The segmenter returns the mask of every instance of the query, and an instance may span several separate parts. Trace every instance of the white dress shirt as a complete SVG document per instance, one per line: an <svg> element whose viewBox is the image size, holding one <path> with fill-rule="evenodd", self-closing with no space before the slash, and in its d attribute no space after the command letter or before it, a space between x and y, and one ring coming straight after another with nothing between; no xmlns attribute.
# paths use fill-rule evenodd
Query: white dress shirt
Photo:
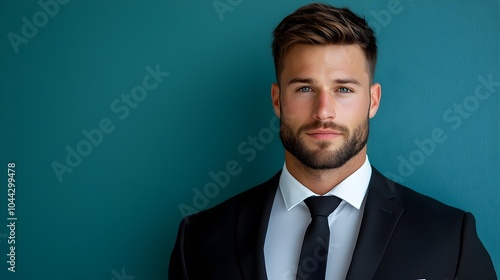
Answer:
<svg viewBox="0 0 500 280"><path fill-rule="evenodd" d="M310 211L303 201L307 197L318 195L311 191L294 178L286 168L286 163L282 171L277 192L273 204L266 236L264 249L266 270L269 280L295 280L301 248L306 229L311 220ZM348 271L356 243L363 214L365 197L371 176L372 169L367 156L364 164L356 171L325 195L333 195L343 199L335 211L328 218L330 229L330 238L326 274L326 279L333 280L345 280Z"/></svg>

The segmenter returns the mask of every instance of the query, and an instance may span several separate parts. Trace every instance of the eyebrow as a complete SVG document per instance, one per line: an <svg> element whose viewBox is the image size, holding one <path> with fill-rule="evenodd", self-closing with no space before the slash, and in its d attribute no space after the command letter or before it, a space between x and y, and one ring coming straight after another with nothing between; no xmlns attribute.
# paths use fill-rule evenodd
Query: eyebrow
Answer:
<svg viewBox="0 0 500 280"><path fill-rule="evenodd" d="M287 85L290 85L296 83L315 84L316 84L317 81L315 79L311 78L294 78L290 80ZM359 86L361 86L361 84L357 79L351 78L346 78L342 79L335 79L331 82L338 84L353 84Z"/></svg>
<svg viewBox="0 0 500 280"><path fill-rule="evenodd" d="M316 80L311 78L294 78L290 80L287 85L290 85L296 83L314 84L316 83Z"/></svg>
<svg viewBox="0 0 500 280"><path fill-rule="evenodd" d="M358 86L362 86L360 82L356 79L352 78L348 78L344 79L335 79L334 82L338 84L353 84Z"/></svg>

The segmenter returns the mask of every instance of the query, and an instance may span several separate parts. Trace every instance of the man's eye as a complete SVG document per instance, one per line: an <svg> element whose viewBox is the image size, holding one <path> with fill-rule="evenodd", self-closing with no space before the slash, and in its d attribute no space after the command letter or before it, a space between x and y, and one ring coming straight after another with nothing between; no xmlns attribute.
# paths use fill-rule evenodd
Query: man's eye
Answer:
<svg viewBox="0 0 500 280"><path fill-rule="evenodd" d="M312 90L311 88L306 86L307 87L302 87L297 90L299 92L311 92Z"/></svg>
<svg viewBox="0 0 500 280"><path fill-rule="evenodd" d="M341 93L350 93L353 91L348 88L344 87L343 87L341 87L337 90Z"/></svg>

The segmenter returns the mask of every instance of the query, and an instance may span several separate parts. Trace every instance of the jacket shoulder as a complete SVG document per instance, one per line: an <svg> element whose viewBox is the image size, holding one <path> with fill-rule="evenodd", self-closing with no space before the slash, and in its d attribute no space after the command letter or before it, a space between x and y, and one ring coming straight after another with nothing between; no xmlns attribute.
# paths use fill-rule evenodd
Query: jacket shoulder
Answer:
<svg viewBox="0 0 500 280"><path fill-rule="evenodd" d="M422 214L429 214L437 217L442 216L450 217L451 216L456 216L461 218L465 215L465 211L452 206L448 205L429 196L418 192L408 187L390 180L384 176L373 167L373 171L371 185L373 182L373 187L377 189L385 196L402 206L407 214L408 211L418 211Z"/></svg>
<svg viewBox="0 0 500 280"><path fill-rule="evenodd" d="M384 259L379 267L380 275L390 274L396 263L400 265L400 271L422 271L422 273L431 271L444 276L438 279L450 278L455 279L496 279L492 263L488 253L479 239L477 235L474 216L470 213L443 203L435 199L387 179L374 169L372 177L375 181L371 187L376 189L375 193L380 197L387 198L388 203L401 206L402 213L398 221L384 255ZM411 256L411 262L401 261Z"/></svg>
<svg viewBox="0 0 500 280"><path fill-rule="evenodd" d="M190 224L193 222L207 223L214 224L219 220L224 223L231 219L235 219L239 208L245 205L249 205L253 207L266 202L264 201L270 198L274 198L279 183L280 171L267 181L242 192L212 207L186 217L184 221Z"/></svg>

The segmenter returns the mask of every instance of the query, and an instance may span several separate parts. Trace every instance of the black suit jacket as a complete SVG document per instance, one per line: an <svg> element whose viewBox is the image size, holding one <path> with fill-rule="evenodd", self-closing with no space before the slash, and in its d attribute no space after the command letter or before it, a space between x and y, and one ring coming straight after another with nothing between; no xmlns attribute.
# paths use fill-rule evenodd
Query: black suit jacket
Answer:
<svg viewBox="0 0 500 280"><path fill-rule="evenodd" d="M374 168L369 185L363 219L348 274L346 279L418 279L461 280L472 279L476 280L497 279L491 259L478 237L476 231L474 218L471 214L443 204L429 197L419 194L384 177ZM181 222L176 243L170 259L169 280L187 279L220 280L230 280L243 279L254 280L267 279L264 256L264 243L272 205L278 186L280 172L268 181L244 192L212 208L186 218Z"/></svg>

